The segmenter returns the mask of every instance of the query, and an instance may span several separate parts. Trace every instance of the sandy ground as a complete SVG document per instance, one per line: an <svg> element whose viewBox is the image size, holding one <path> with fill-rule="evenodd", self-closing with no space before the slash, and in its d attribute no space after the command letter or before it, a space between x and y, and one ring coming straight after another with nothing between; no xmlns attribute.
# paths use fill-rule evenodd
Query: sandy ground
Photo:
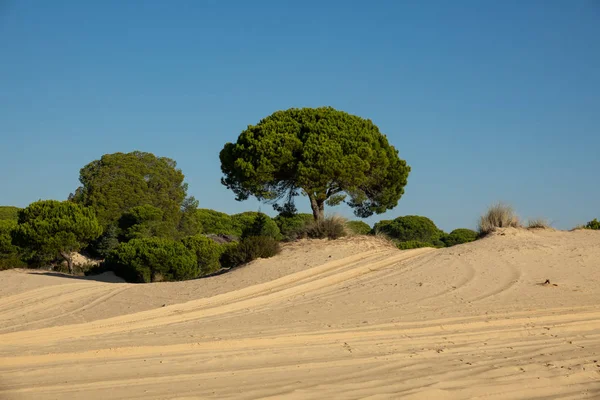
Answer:
<svg viewBox="0 0 600 400"><path fill-rule="evenodd" d="M87 280L58 274L17 270L0 272L0 400L37 399L359 399L600 399L600 232L586 231L564 232L542 230L530 231L509 229L479 241L442 250L424 249L399 251L375 239L353 238L333 242L317 241L289 244L278 258L258 261L222 276L186 282L137 285L124 283L110 273Z"/></svg>

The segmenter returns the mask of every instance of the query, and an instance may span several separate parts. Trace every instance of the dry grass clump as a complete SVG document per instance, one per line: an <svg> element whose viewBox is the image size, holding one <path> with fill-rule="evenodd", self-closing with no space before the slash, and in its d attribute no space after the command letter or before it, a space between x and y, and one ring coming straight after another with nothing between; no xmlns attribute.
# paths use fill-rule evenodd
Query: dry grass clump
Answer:
<svg viewBox="0 0 600 400"><path fill-rule="evenodd" d="M347 225L347 221L345 218L338 216L330 216L321 220L310 223L306 226L304 232L306 237L311 238L316 238L321 239L325 238L332 239L337 239L348 235Z"/></svg>
<svg viewBox="0 0 600 400"><path fill-rule="evenodd" d="M529 219L527 223L527 228L530 229L545 229L550 228L550 223L547 219L543 218L536 218L532 219Z"/></svg>
<svg viewBox="0 0 600 400"><path fill-rule="evenodd" d="M488 234L498 228L515 227L521 227L520 222L518 217L511 206L503 203L497 203L489 208L485 214L480 217L478 227L478 231L481 236Z"/></svg>

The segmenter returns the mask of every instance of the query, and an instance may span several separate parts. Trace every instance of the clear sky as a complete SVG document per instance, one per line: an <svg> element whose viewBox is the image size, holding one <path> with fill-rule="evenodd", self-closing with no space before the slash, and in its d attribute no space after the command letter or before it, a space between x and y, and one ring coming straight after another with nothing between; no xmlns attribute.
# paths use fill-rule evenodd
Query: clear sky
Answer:
<svg viewBox="0 0 600 400"><path fill-rule="evenodd" d="M393 1L186 0L92 1L0 0L0 204L22 206L39 199L65 199L78 185L79 168L106 153L141 150L176 159L201 207L232 213L260 208L258 201L235 202L234 195L220 184L219 150L249 125L282 108L328 105L373 120L412 168L405 195L393 211L367 219L368 223L410 214L430 216L443 230L474 226L478 215L497 200L511 202L522 217L547 217L559 228L568 228L600 216L600 4L597 0ZM302 212L309 209L305 197L297 201ZM352 217L350 209L338 206L339 213ZM261 209L273 215L270 205Z"/></svg>

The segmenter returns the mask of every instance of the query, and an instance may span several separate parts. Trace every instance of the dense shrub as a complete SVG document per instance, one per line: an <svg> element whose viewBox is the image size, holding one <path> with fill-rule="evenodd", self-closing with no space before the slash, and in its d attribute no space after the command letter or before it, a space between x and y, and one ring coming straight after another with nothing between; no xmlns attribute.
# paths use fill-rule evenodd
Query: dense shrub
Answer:
<svg viewBox="0 0 600 400"><path fill-rule="evenodd" d="M419 241L416 240L413 240L409 241L401 242L397 243L397 247L402 250L414 249L418 248L429 247L435 247L433 244Z"/></svg>
<svg viewBox="0 0 600 400"><path fill-rule="evenodd" d="M110 252L116 248L119 244L119 228L113 224L109 224L105 229L102 235L88 245L85 250L92 256L102 258L106 258Z"/></svg>
<svg viewBox="0 0 600 400"><path fill-rule="evenodd" d="M195 235L182 239L182 242L186 248L192 251L196 255L199 271L199 276L207 275L218 271L221 267L220 258L226 247L205 236L199 235Z"/></svg>
<svg viewBox="0 0 600 400"><path fill-rule="evenodd" d="M54 200L36 201L24 209L19 211L17 227L10 233L14 243L29 253L31 262L39 263L51 261L60 256L68 263L69 272L73 274L73 261L70 253L79 251L101 235L102 230L93 210L88 207L84 207L78 204L66 201L62 202Z"/></svg>
<svg viewBox="0 0 600 400"><path fill-rule="evenodd" d="M209 209L196 209L196 215L200 228L200 232L206 234L223 234L240 236L242 231L238 232L234 229L232 218L227 214Z"/></svg>
<svg viewBox="0 0 600 400"><path fill-rule="evenodd" d="M586 224L585 227L586 229L599 230L600 230L600 221L599 221L596 219L594 219Z"/></svg>
<svg viewBox="0 0 600 400"><path fill-rule="evenodd" d="M180 239L186 237L200 234L202 228L197 215L198 206L199 202L192 196L190 196L185 198L181 208L180 217L177 226L177 230L176 237Z"/></svg>
<svg viewBox="0 0 600 400"><path fill-rule="evenodd" d="M153 154L139 151L134 151L129 153L116 153L103 155L101 159L90 162L81 169L79 179L82 185L69 197L71 201L94 208L97 218L104 229L109 225L117 222L122 215L134 207L148 204L163 210L163 220L168 222L171 226L175 226L179 220L182 206L186 197L188 185L184 182L184 176L174 160L164 157L158 157Z"/></svg>
<svg viewBox="0 0 600 400"><path fill-rule="evenodd" d="M241 237L258 236L266 236L271 237L277 240L281 240L282 237L279 228L273 219L263 213L257 212L244 212L242 213L236 214L231 217L235 234Z"/></svg>
<svg viewBox="0 0 600 400"><path fill-rule="evenodd" d="M169 223L163 221L163 210L148 204L144 205L138 206L132 208L126 212L119 218L118 225L120 230L119 241L124 242L134 239L154 237L172 237L174 234L175 227Z"/></svg>
<svg viewBox="0 0 600 400"><path fill-rule="evenodd" d="M240 242L230 242L232 243L222 244L223 248L223 252L219 260L222 267L227 269L236 267L245 263L246 258L246 254L244 250L239 248L240 246Z"/></svg>
<svg viewBox="0 0 600 400"><path fill-rule="evenodd" d="M502 203L498 203L490 207L486 213L480 217L480 220L478 226L479 235L485 235L493 231L498 228L513 227L519 227L520 225L519 219L511 206Z"/></svg>
<svg viewBox="0 0 600 400"><path fill-rule="evenodd" d="M179 242L163 238L146 238L142 239L134 239L126 243L122 243L110 253L105 261L105 266L129 282L144 282L173 281L191 279L198 277L200 272L195 254Z"/></svg>
<svg viewBox="0 0 600 400"><path fill-rule="evenodd" d="M441 240L444 242L447 247L449 247L460 244L467 243L473 241L477 239L478 233L470 229L461 228L453 230L450 234L443 236Z"/></svg>
<svg viewBox="0 0 600 400"><path fill-rule="evenodd" d="M18 211L21 210L17 207L11 206L0 206L0 220L12 220L16 221L18 217Z"/></svg>
<svg viewBox="0 0 600 400"><path fill-rule="evenodd" d="M375 224L373 231L382 233L399 242L417 241L432 244L439 248L445 246L441 239L445 234L436 226L432 220L426 217L410 215L399 217L393 220L384 220Z"/></svg>
<svg viewBox="0 0 600 400"><path fill-rule="evenodd" d="M370 233L371 232L371 228L368 224L363 221L348 221L346 224L347 228L354 234L359 235L366 235Z"/></svg>
<svg viewBox="0 0 600 400"><path fill-rule="evenodd" d="M0 270L8 269L10 268L25 267L27 264L20 259L21 252L20 248L12 244L12 236L11 238L12 231L17 227L17 222L9 219L7 220L0 220Z"/></svg>
<svg viewBox="0 0 600 400"><path fill-rule="evenodd" d="M288 215L279 215L274 218L274 222L276 223L279 228L284 240L294 240L302 236L305 231L305 228L315 220L312 214L304 213L298 213L300 214Z"/></svg>
<svg viewBox="0 0 600 400"><path fill-rule="evenodd" d="M239 243L226 245L227 246L221 258L221 263L223 267L230 268L250 262L258 258L269 258L274 256L280 252L280 245L278 241L268 236L251 236L243 238Z"/></svg>
<svg viewBox="0 0 600 400"><path fill-rule="evenodd" d="M314 221L307 226L305 231L307 237L311 238L320 239L328 238L333 240L347 235L346 226L346 220L340 217L335 216L333 217L327 217L318 221Z"/></svg>

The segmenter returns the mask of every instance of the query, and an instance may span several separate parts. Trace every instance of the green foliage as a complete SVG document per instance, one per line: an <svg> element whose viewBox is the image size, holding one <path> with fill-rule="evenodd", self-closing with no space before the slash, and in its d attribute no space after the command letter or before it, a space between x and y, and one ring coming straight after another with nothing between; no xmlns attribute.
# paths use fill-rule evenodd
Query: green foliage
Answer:
<svg viewBox="0 0 600 400"><path fill-rule="evenodd" d="M199 220L197 217L198 204L200 203L192 196L188 196L184 201L181 208L181 214L177 228L177 237L181 238L195 235L201 233L202 228Z"/></svg>
<svg viewBox="0 0 600 400"><path fill-rule="evenodd" d="M116 222L124 213L137 206L151 205L163 211L163 220L171 225L175 229L180 217L180 209L186 196L187 184L183 184L184 176L180 169L176 169L176 161L163 157L157 157L150 153L136 151L129 153L119 153L107 154L83 167L80 171L80 179L81 185L70 198L74 202L87 206L93 207L102 226L105 227Z"/></svg>
<svg viewBox="0 0 600 400"><path fill-rule="evenodd" d="M269 258L274 256L281 251L279 242L273 238L268 236L251 236L243 238L238 244L231 244L227 246L221 258L221 264L226 268L232 268L252 261L258 258Z"/></svg>
<svg viewBox="0 0 600 400"><path fill-rule="evenodd" d="M195 254L197 259L199 271L199 276L207 275L216 272L221 268L220 259L221 256L226 249L226 247L217 243L211 239L201 235L195 235L197 236L192 236L182 239L184 246Z"/></svg>
<svg viewBox="0 0 600 400"><path fill-rule="evenodd" d="M409 215L400 217L393 220L384 220L376 223L373 229L374 231L383 233L395 240L399 242L417 241L432 244L439 248L445 246L441 239L444 235L444 232L437 228L433 221L426 217Z"/></svg>
<svg viewBox="0 0 600 400"><path fill-rule="evenodd" d="M340 238L347 235L346 228L346 220L339 217L326 217L326 218L314 221L306 227L305 232L307 237L315 239L322 239L327 238L332 240Z"/></svg>
<svg viewBox="0 0 600 400"><path fill-rule="evenodd" d="M418 248L431 247L437 247L433 245L433 244L416 240L412 240L410 241L406 241L397 243L397 247L402 250L414 249Z"/></svg>
<svg viewBox="0 0 600 400"><path fill-rule="evenodd" d="M219 260L222 267L227 269L236 267L245 263L246 258L246 254L244 250L240 246L240 242L230 242L232 243L222 244L223 248L223 252Z"/></svg>
<svg viewBox="0 0 600 400"><path fill-rule="evenodd" d="M133 207L122 215L118 222L121 233L119 240L120 242L127 241L138 238L159 237L169 237L172 233L172 229L163 219L163 211L156 207L147 204L145 205Z"/></svg>
<svg viewBox="0 0 600 400"><path fill-rule="evenodd" d="M0 220L0 270L12 268L23 267L28 265L20 259L21 252L20 248L16 246L12 243L12 232L17 226L17 221L10 219L6 220Z"/></svg>
<svg viewBox="0 0 600 400"><path fill-rule="evenodd" d="M198 209L196 212L196 216L198 223L200 226L200 232L206 234L220 234L241 236L241 231L237 232L234 228L232 218L227 214L209 209Z"/></svg>
<svg viewBox="0 0 600 400"><path fill-rule="evenodd" d="M355 214L362 217L384 212L396 206L404 191L410 169L406 162L398 157L398 151L388 143L387 139L371 121L328 107L293 109L276 112L260 121L257 125L250 126L240 134L236 143L227 143L220 154L221 168L224 175L222 183L234 192L238 201L254 196L262 201L277 201L285 198L285 203L292 203L295 196L301 194L309 196L315 217L324 218L324 202L334 205L345 199L346 203L355 210Z"/></svg>
<svg viewBox="0 0 600 400"><path fill-rule="evenodd" d="M586 229L599 230L600 230L600 221L596 220L598 219L593 219L593 220L588 222L585 226Z"/></svg>
<svg viewBox="0 0 600 400"><path fill-rule="evenodd" d="M471 242L477 239L478 233L470 229L462 228L454 230L449 234L442 237L442 241L444 242L447 247L449 247L460 244Z"/></svg>
<svg viewBox="0 0 600 400"><path fill-rule="evenodd" d="M61 256L70 263L70 253L78 251L101 234L102 230L92 210L71 202L61 202L53 200L36 201L19 212L17 227L12 231L13 243L30 252L32 261L37 262L49 261ZM72 273L72 264L68 267Z"/></svg>
<svg viewBox="0 0 600 400"><path fill-rule="evenodd" d="M306 227L314 221L313 214L301 213L300 214L288 215L281 214L275 217L274 221L279 228L282 235L285 240L294 240L301 236L306 231Z"/></svg>
<svg viewBox="0 0 600 400"><path fill-rule="evenodd" d="M143 282L176 281L197 278L200 272L195 254L181 243L170 239L162 238L145 238L141 239L134 239L126 243L122 243L110 253L105 261L105 266L129 282Z"/></svg>
<svg viewBox="0 0 600 400"><path fill-rule="evenodd" d="M234 234L240 237L257 236L266 236L271 237L277 240L281 240L282 237L279 228L273 219L272 219L263 213L257 212L244 212L231 216Z"/></svg>
<svg viewBox="0 0 600 400"><path fill-rule="evenodd" d="M0 206L0 221L5 220L12 220L16 221L18 217L18 211L21 210L17 207L11 206Z"/></svg>
<svg viewBox="0 0 600 400"><path fill-rule="evenodd" d="M119 235L120 229L114 224L110 224L105 228L103 233L98 238L94 240L86 247L86 251L95 257L106 258L111 251L116 248L119 244Z"/></svg>
<svg viewBox="0 0 600 400"><path fill-rule="evenodd" d="M345 224L351 232L357 235L366 235L370 233L372 229L368 224L363 221L349 221Z"/></svg>
<svg viewBox="0 0 600 400"><path fill-rule="evenodd" d="M13 230L17 227L17 222L13 220L0 220L0 257L16 254L19 252L19 248L12 243L12 238L11 234Z"/></svg>

